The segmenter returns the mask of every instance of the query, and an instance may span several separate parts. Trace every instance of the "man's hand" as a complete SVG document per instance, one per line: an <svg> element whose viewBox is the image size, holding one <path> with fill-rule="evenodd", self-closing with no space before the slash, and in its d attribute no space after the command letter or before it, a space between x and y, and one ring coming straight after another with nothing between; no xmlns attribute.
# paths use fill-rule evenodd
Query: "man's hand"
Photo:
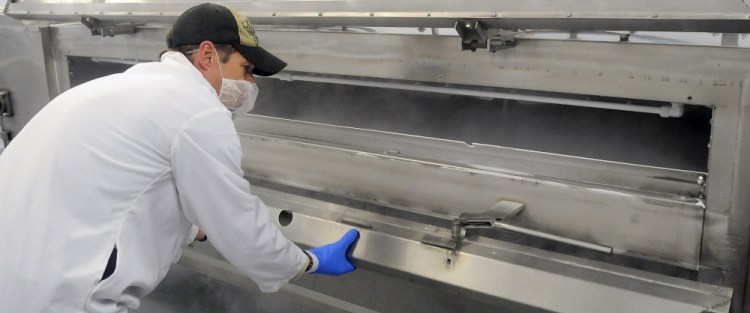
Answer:
<svg viewBox="0 0 750 313"><path fill-rule="evenodd" d="M348 273L356 269L352 261L351 256L356 242L359 237L359 232L355 229L350 229L339 241L310 250L317 260L317 269L313 273L333 275L340 275Z"/></svg>

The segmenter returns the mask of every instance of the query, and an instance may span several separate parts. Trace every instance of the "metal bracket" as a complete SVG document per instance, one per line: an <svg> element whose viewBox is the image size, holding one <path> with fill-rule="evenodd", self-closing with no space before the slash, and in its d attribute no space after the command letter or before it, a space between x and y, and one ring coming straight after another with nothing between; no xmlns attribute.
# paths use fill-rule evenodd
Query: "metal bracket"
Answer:
<svg viewBox="0 0 750 313"><path fill-rule="evenodd" d="M495 52L498 50L510 48L515 47L516 43L516 35L521 33L517 31L511 31L499 30L497 36L492 38L488 39L489 43L489 49L491 52Z"/></svg>
<svg viewBox="0 0 750 313"><path fill-rule="evenodd" d="M136 26L141 25L137 23L117 23L108 21L104 21L91 17L85 16L81 18L81 23L91 30L91 35L101 35L102 37L107 36L113 37L120 34L134 34L136 31Z"/></svg>
<svg viewBox="0 0 750 313"><path fill-rule="evenodd" d="M509 224L504 221L520 213L525 207L523 203L501 200L493 206L490 210L480 213L463 213L458 218L453 221L451 241L456 242L456 247L464 237L467 229L480 228L496 228L567 244L608 254L613 253L613 248L611 247L547 233ZM432 245L445 247L445 244L442 245L434 244L435 241L433 237ZM423 238L423 242L430 244L429 242L425 242Z"/></svg>
<svg viewBox="0 0 750 313"><path fill-rule="evenodd" d="M503 49L511 48L516 45L516 36L521 32L493 29L489 29L477 20L460 20L455 23L454 27L461 38L462 51L467 50L475 52L477 48L488 49L492 52ZM491 34L496 32L496 36Z"/></svg>
<svg viewBox="0 0 750 313"><path fill-rule="evenodd" d="M454 27L461 38L461 50L471 50L473 53L478 47L483 49L487 47L488 28L486 27L477 20L460 20L455 23Z"/></svg>
<svg viewBox="0 0 750 313"><path fill-rule="evenodd" d="M451 238L447 238L430 234L425 234L421 240L421 243L428 245L437 247L445 249L452 251L456 251L458 248L459 241L455 240Z"/></svg>
<svg viewBox="0 0 750 313"><path fill-rule="evenodd" d="M454 251L458 249L460 243L464 237L467 229L480 228L491 228L495 222L509 218L519 213L524 208L524 204L510 201L501 200L489 210L481 213L462 213L458 218L453 220L451 238L446 238L428 234L422 237L421 243Z"/></svg>
<svg viewBox="0 0 750 313"><path fill-rule="evenodd" d="M5 89L0 89L0 115L9 117L13 116L13 113L11 100L10 95L10 91Z"/></svg>
<svg viewBox="0 0 750 313"><path fill-rule="evenodd" d="M523 203L502 200L497 203L489 210L481 213L462 213L458 218L453 221L452 238L459 241L465 236L465 229L474 228L491 228L495 223L506 219L516 215L523 210L525 206Z"/></svg>

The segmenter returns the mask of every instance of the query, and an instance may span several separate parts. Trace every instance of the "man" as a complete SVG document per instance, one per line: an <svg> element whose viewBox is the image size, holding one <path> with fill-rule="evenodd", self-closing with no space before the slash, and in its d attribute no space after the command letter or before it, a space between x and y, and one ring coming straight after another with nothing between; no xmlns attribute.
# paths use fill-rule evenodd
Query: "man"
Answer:
<svg viewBox="0 0 750 313"><path fill-rule="evenodd" d="M136 65L124 72L85 83L58 96L34 117L0 156L0 228L6 236L0 242L0 312L125 312L138 307L141 299L162 280L172 263L178 259L182 247L204 230L218 251L244 274L253 279L263 291L272 292L305 271L336 275L355 270L347 255L358 236L357 230L350 230L337 242L306 252L291 243L271 221L267 209L258 197L252 195L240 165L242 150L231 117L232 113L244 113L252 107L257 91L252 75L273 75L287 65L260 47L250 22L232 10L220 5L204 4L188 10L175 22L169 44L171 51L162 54L161 61Z"/></svg>

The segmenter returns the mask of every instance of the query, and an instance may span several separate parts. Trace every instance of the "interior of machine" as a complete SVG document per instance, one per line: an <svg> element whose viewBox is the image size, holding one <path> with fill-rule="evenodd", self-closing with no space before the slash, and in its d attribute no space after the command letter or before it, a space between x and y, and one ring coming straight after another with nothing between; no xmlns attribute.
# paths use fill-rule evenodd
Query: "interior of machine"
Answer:
<svg viewBox="0 0 750 313"><path fill-rule="evenodd" d="M259 79L258 84L262 91L252 114L318 123L460 141L470 145L475 143L641 165L701 172L707 171L711 108L703 106L687 106L681 118L663 118L658 115L604 109L594 110L587 108L548 103L486 98L392 89L295 81L290 82L274 79ZM587 95L553 95L561 97L655 106L664 104L634 99L608 99ZM513 90L512 93L531 93L523 90Z"/></svg>
<svg viewBox="0 0 750 313"><path fill-rule="evenodd" d="M375 239L359 258L360 270L346 278L305 277L284 290L281 298L295 298L312 312L392 310L444 312L543 311L559 304L538 304L533 294L555 300L571 279L591 283L579 289L611 290L618 299L622 290L664 299L665 307L718 302L721 310L727 305L725 290L709 291L682 283L699 281L707 271L701 262L706 208L706 181L711 178L716 111L715 103L684 97L679 104L633 90L617 97L588 93L553 92L535 82L503 88L462 78L445 84L403 72L391 78L354 71L357 76L291 69L269 78L256 78L261 91L252 113L234 118L244 152L243 169L253 188L270 207L274 218L301 247L313 247L319 236L308 232L328 227L356 227ZM232 311L238 302L220 294L224 288L185 269L184 265L252 291L253 283L238 278L208 242L188 249L176 271L145 303L144 311L187 294L211 293L204 300ZM508 219L512 225L553 235L549 237L493 228L468 229L455 246L437 244L427 237L432 234L450 239L450 230L459 216L484 212L500 200L526 204L524 211ZM73 52L64 59L70 88L99 77L121 72L145 59L79 56ZM518 295L513 288L462 279L480 270L450 271L456 262L475 263L475 259L489 260L481 269L496 278L533 272L526 277L547 287ZM398 257L416 251L430 255L419 261L442 260L425 273L418 265L400 263ZM333 35L339 30L282 28L276 36L299 34ZM364 37L373 29L346 29L340 35L362 32ZM198 284L179 282L187 277L202 281ZM325 55L328 51L321 47L309 55ZM640 301L640 297L623 296L624 301ZM594 312L610 303L594 303ZM356 291L366 282L372 290ZM226 291L242 299L242 292ZM451 63L442 55L437 62ZM392 288L399 294L382 293ZM604 248L605 253L585 246ZM405 56L419 61L422 56Z"/></svg>
<svg viewBox="0 0 750 313"><path fill-rule="evenodd" d="M601 161L628 164L646 169L654 168L707 174L712 111L710 106L685 105L680 117L663 117L657 114L583 107L541 102L438 93L421 91L267 78L258 78L257 83L262 91L251 114L319 125L406 135L460 142L469 147L476 145L493 146ZM534 247L657 272L679 277L694 278L697 274L695 266L682 266L624 254L604 254L561 243L507 231L482 230L471 233ZM295 186L266 177L254 175L251 170L246 176L254 185L322 200L329 202L442 227L449 227L449 220L419 211L405 210L359 197ZM72 87L95 78L124 71L137 62L69 56L68 61ZM668 106L664 102L583 95L544 93L525 90L507 90L455 85L441 85L446 87L520 94L540 95L553 98L599 101L648 107ZM703 197L699 192L683 192L679 195L695 198ZM409 86L415 82L396 82ZM397 145L388 148L401 150Z"/></svg>
<svg viewBox="0 0 750 313"><path fill-rule="evenodd" d="M709 106L685 105L683 116L666 118L653 114L604 109L597 109L549 103L457 95L352 85L260 78L256 81L261 91L252 114L308 122L466 142L467 145L481 144L640 165L707 173L712 110ZM124 71L137 62L117 61L85 57L69 56L71 87L95 78ZM666 103L646 100L614 98L591 95L557 94L545 93L550 97L599 101L657 107ZM503 90L499 88L441 85L466 89L493 90L517 94L541 94L530 90Z"/></svg>

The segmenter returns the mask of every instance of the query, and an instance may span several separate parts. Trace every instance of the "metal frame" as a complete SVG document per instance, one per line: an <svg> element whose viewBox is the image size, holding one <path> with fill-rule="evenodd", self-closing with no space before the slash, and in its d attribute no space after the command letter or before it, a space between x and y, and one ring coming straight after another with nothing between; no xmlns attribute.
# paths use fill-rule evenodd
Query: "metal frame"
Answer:
<svg viewBox="0 0 750 313"><path fill-rule="evenodd" d="M706 215L701 256L700 281L718 283L740 289L744 288L747 274L748 232L746 221L750 219L747 194L737 191L748 176L735 176L741 173L739 158L748 155L748 136L739 136L748 131L742 119L747 120L747 89L748 57L744 49L566 41L521 40L515 48L492 54L459 52L453 37L422 36L410 38L408 47L403 47L404 37L392 35L317 34L314 40L305 40L302 35L290 32L279 32L267 37L266 43L272 45L275 52L294 65L290 70L301 72L386 79L391 78L439 83L448 83L601 95L633 99L635 89L639 99L709 105L715 109L706 195ZM384 58L380 51L388 51L398 56ZM743 299L736 295L735 305L742 307ZM299 47L305 47L304 53L300 54Z"/></svg>
<svg viewBox="0 0 750 313"><path fill-rule="evenodd" d="M369 269L382 268L407 272L416 276L450 284L469 291L503 299L509 299L529 309L567 312L729 312L730 289L708 285L572 257L480 237L464 239L465 244L458 253L422 244L419 239L428 234L450 237L450 231L402 219L365 212L320 201L256 187L253 191L260 196L269 207L272 217L279 216L284 209L293 212L292 222L285 226L279 225L286 236L304 246L317 246L337 239L338 235L351 227L342 221L346 218L370 222L370 229L360 228L361 235L353 255L362 267ZM201 253L196 254L189 250L185 253L187 258L181 262L199 270L208 270L219 265L194 261L201 254L219 256L209 245L196 245L193 249ZM309 235L314 228L315 236Z"/></svg>
<svg viewBox="0 0 750 313"><path fill-rule="evenodd" d="M452 28L456 20L469 19L480 21L489 28L510 29L618 30L689 31L735 33L750 32L750 24L746 21L750 15L750 7L735 1L713 1L709 7L704 2L692 0L672 1L637 1L625 2L612 0L591 2L570 0L553 2L538 0L525 2L482 0L468 2L450 1L408 1L386 0L338 1L223 1L260 25L365 26L406 27L443 27ZM101 20L137 22L145 21L171 23L185 10L200 2L186 1L152 2L134 0L130 2L69 1L65 2L46 0L36 1L28 0L18 3L10 3L6 14L22 19L33 19L65 21L80 20L81 16L91 16ZM680 7L680 13L673 13L675 7Z"/></svg>
<svg viewBox="0 0 750 313"><path fill-rule="evenodd" d="M289 70L295 72L390 79L447 84L459 84L569 93L596 94L605 96L704 105L715 108L705 200L706 206L700 260L699 281L736 288L734 307L743 307L748 260L748 235L747 222L750 218L750 194L741 191L750 181L749 165L743 161L750 153L750 127L746 124L750 117L747 82L750 57L744 49L654 45L642 44L518 39L517 47L495 53L458 51L458 37L331 33L318 33L286 31L259 31L265 47L291 64ZM111 58L153 60L161 49L166 27L139 27L135 35L122 35L115 38L91 37L87 29L80 25L52 26L50 32L54 62L57 72L56 91L66 90L67 73L66 56L71 55Z"/></svg>

